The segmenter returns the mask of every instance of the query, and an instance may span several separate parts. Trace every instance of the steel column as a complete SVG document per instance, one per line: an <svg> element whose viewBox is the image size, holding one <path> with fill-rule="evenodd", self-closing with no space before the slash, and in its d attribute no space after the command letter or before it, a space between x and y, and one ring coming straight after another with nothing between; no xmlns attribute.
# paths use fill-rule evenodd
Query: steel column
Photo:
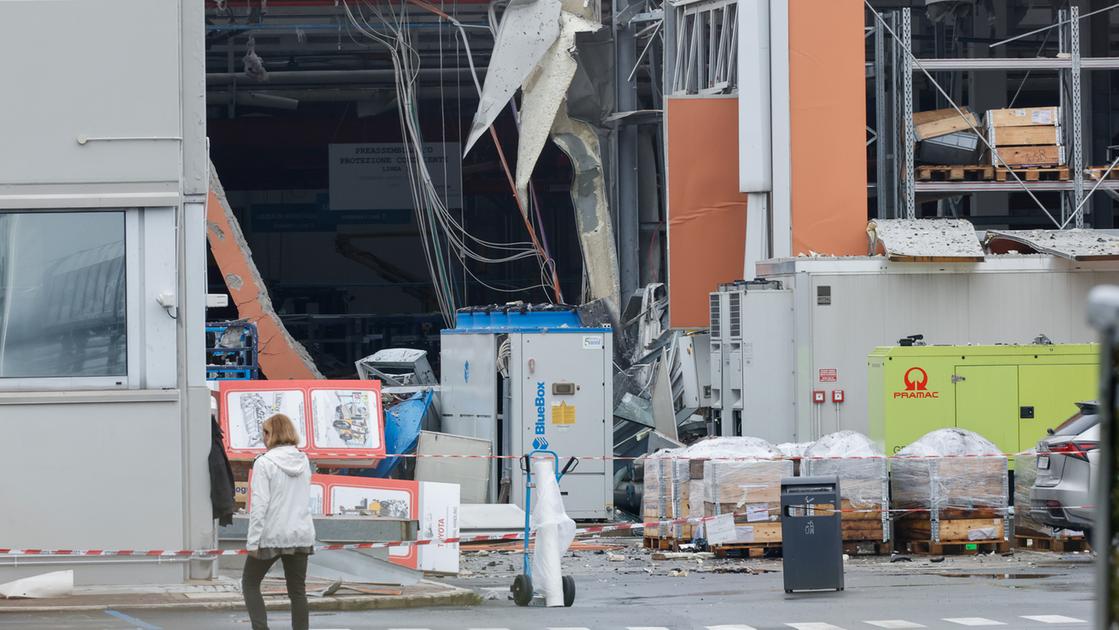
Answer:
<svg viewBox="0 0 1119 630"><path fill-rule="evenodd" d="M614 209L617 222L619 273L621 296L627 296L638 288L640 280L640 232L637 189L638 129L629 121L621 118L614 133ZM636 63L637 53L635 31L627 16L632 12L627 9L641 0L613 0L613 20L615 51L615 67L616 112L632 112L638 109L636 74L631 78L630 73Z"/></svg>

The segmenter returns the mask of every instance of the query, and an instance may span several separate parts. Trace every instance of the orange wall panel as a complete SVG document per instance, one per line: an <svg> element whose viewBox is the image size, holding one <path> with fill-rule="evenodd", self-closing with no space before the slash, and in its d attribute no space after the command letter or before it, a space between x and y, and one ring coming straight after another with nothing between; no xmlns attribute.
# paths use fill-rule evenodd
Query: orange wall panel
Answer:
<svg viewBox="0 0 1119 630"><path fill-rule="evenodd" d="M866 254L867 199L864 5L861 0L789 0L789 72L791 147L792 251L793 255L815 251L823 254L846 255Z"/></svg>
<svg viewBox="0 0 1119 630"><path fill-rule="evenodd" d="M666 105L668 190L668 229L669 263L668 273L670 326L674 328L706 328L709 324L708 295L720 283L741 279L743 271L746 218L746 195L738 191L738 98L669 98Z"/></svg>

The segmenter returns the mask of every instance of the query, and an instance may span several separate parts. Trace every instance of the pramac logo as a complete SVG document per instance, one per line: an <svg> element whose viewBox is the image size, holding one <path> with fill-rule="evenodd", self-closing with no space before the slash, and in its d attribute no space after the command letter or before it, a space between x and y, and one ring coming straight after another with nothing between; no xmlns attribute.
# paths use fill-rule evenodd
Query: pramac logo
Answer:
<svg viewBox="0 0 1119 630"><path fill-rule="evenodd" d="M904 391L895 391L893 395L894 399L903 398L926 399L928 398L939 399L939 392L927 390L929 378L927 373L923 368L917 367L912 367L905 372L903 378L905 389Z"/></svg>

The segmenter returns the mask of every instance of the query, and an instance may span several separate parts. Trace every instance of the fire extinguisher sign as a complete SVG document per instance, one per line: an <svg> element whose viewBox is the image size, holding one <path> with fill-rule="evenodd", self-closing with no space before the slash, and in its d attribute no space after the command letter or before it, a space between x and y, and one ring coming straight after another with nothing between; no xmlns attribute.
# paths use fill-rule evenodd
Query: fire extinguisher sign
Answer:
<svg viewBox="0 0 1119 630"><path fill-rule="evenodd" d="M818 370L818 382L838 382L838 371L834 368L823 368Z"/></svg>

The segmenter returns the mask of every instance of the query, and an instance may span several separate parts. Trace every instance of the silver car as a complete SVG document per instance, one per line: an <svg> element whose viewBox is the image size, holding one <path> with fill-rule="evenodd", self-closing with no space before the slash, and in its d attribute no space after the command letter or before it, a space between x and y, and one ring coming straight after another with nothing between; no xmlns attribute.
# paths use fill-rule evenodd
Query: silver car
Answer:
<svg viewBox="0 0 1119 630"><path fill-rule="evenodd" d="M1090 531L1093 525L1095 497L1092 480L1098 476L1100 428L1097 403L1077 403L1080 411L1055 429L1050 429L1050 436L1040 441L1037 448L1037 477L1031 492L1032 518L1055 528Z"/></svg>

